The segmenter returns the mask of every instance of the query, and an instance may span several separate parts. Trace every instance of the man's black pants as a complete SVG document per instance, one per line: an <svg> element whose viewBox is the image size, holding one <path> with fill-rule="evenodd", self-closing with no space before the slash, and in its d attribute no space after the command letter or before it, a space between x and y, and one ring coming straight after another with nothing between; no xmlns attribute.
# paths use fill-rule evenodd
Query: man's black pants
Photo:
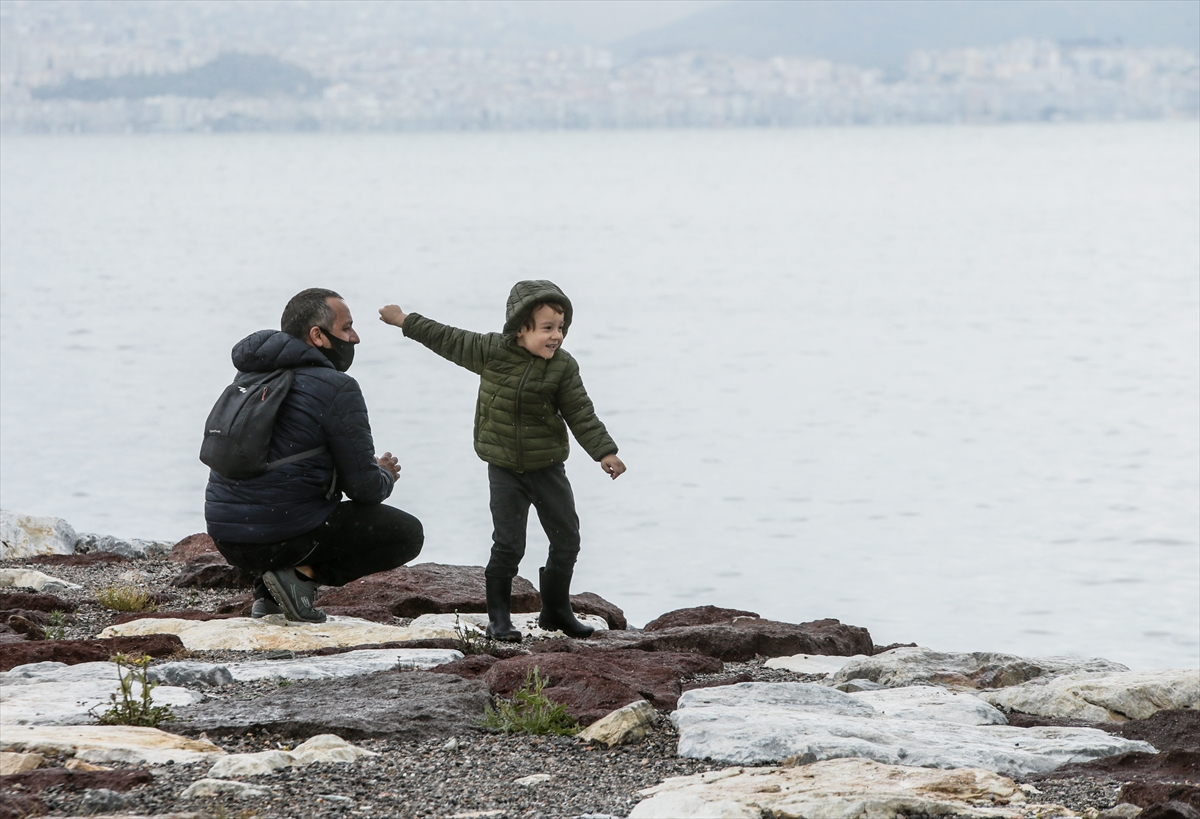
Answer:
<svg viewBox="0 0 1200 819"><path fill-rule="evenodd" d="M579 523L572 490L562 463L533 471L521 473L489 464L490 505L494 527L491 557L484 574L490 577L513 578L525 553L529 506L533 505L549 541L549 554L546 569L569 574L573 569L580 547Z"/></svg>
<svg viewBox="0 0 1200 819"><path fill-rule="evenodd" d="M398 567L414 559L421 551L424 538L422 525L417 518L401 510L381 504L362 504L344 500L324 523L310 531L281 542L265 544L254 544L216 541L217 548L230 564L257 573L305 565L312 567L316 581L323 585L339 586L366 575ZM255 597L267 596L260 577L255 584Z"/></svg>

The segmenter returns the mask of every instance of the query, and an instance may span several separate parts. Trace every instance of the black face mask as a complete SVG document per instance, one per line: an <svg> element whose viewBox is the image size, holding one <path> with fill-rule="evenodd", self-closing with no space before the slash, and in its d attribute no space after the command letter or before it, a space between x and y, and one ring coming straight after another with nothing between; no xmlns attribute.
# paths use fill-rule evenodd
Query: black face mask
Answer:
<svg viewBox="0 0 1200 819"><path fill-rule="evenodd" d="M330 342L332 346L331 348L317 347L339 372L346 372L353 363L355 342L346 341L337 337L329 331L323 328L319 328Z"/></svg>

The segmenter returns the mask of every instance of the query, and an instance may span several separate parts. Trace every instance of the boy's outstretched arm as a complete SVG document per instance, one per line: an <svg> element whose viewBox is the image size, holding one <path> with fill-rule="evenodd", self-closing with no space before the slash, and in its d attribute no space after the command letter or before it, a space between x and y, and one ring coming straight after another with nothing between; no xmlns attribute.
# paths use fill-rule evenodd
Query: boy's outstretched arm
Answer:
<svg viewBox="0 0 1200 819"><path fill-rule="evenodd" d="M444 358L477 374L481 373L489 357L495 334L482 334L456 328L436 322L418 313L407 313L397 305L391 304L379 309L380 321L401 328L405 336L414 339Z"/></svg>

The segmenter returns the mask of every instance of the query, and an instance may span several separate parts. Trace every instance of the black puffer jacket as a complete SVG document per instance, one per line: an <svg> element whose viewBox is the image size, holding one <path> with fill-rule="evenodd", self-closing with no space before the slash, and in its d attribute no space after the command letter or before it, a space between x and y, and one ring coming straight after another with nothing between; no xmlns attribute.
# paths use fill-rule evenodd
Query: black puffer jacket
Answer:
<svg viewBox="0 0 1200 819"><path fill-rule="evenodd" d="M268 372L283 368L295 368L294 384L279 410L268 456L272 461L325 444L327 451L249 479L235 480L211 472L206 492L205 515L209 535L218 540L247 543L273 543L304 533L323 523L337 506L342 491L355 502L380 503L389 496L395 483L390 473L377 464L364 398L355 379L336 370L319 350L284 332L262 329L235 345L231 359L240 372ZM327 498L336 466L338 491Z"/></svg>

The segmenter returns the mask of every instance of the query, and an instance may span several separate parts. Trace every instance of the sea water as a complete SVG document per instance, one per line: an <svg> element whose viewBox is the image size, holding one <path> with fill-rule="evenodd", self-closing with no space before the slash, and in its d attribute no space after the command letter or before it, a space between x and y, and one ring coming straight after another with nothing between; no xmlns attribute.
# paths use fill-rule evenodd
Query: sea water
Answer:
<svg viewBox="0 0 1200 819"><path fill-rule="evenodd" d="M711 603L794 622L830 617L868 628L877 643L914 642L939 649L1103 656L1139 668L1200 665L1200 129L1194 121L1126 124L777 130L363 135L224 135L4 138L0 159L0 504L15 512L64 517L80 531L171 540L202 530L205 469L196 458L205 414L233 373L228 351L240 337L277 324L286 299L307 286L333 287L347 298L362 338L353 369L367 400L378 450L398 454L404 473L389 502L421 517L428 535L421 560L482 565L490 543L486 470L471 448L476 379L377 321L376 309L389 302L460 327L499 330L509 286L523 278L551 278L574 300L575 319L566 343L630 471L614 483L577 446L568 464L585 536L575 586L615 601L638 626L668 609ZM523 575L535 578L546 547L534 518Z"/></svg>

